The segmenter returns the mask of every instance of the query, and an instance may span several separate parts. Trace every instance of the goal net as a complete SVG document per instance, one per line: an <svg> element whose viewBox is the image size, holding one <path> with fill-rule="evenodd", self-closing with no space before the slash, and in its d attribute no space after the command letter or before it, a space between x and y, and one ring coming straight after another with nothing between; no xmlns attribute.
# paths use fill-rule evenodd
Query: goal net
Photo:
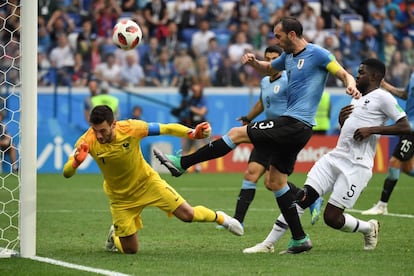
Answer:
<svg viewBox="0 0 414 276"><path fill-rule="evenodd" d="M37 128L36 124L37 106L36 57L37 50L37 0L32 1L10 0L1 0L0 5L0 258L18 255L25 257L35 256L36 210L36 144ZM26 6L21 6L24 1Z"/></svg>

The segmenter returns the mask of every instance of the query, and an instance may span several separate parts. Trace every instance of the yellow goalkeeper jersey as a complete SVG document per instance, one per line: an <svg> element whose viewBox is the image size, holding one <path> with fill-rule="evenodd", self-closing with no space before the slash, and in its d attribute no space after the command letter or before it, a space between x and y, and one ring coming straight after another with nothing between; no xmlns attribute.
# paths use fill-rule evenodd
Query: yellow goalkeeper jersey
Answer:
<svg viewBox="0 0 414 276"><path fill-rule="evenodd" d="M97 163L104 177L104 182L103 187L112 204L122 207L133 206L136 201L144 194L145 186L151 182L151 179L160 177L145 160L142 154L140 146L140 140L144 137L148 136L148 123L137 120L116 121L115 130L115 139L110 143L104 144L100 144L97 140L92 129L88 129L76 142L76 146L82 141L86 141L90 147L89 153Z"/></svg>

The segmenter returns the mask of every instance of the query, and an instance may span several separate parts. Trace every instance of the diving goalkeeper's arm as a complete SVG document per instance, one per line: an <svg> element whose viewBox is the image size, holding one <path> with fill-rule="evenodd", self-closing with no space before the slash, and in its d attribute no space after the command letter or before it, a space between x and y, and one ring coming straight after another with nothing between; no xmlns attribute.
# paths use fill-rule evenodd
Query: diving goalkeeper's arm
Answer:
<svg viewBox="0 0 414 276"><path fill-rule="evenodd" d="M65 178L68 178L72 176L76 173L76 170L80 165L86 158L88 154L89 150L89 145L85 142L81 142L77 147L73 155L69 157L69 158L65 165L64 166L63 174Z"/></svg>
<svg viewBox="0 0 414 276"><path fill-rule="evenodd" d="M181 124L175 123L164 124L156 123L149 123L148 136L163 135L170 135L180 137L186 137L190 139L203 139L209 137L211 134L211 125L207 122L202 122L197 125L194 129L187 127Z"/></svg>

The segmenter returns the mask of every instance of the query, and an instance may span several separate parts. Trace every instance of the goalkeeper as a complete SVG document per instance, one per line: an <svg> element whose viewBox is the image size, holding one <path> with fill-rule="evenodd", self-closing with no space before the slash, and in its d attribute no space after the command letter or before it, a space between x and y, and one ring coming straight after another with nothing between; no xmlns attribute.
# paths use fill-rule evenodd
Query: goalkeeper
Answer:
<svg viewBox="0 0 414 276"><path fill-rule="evenodd" d="M105 246L108 251L116 251L133 254L138 252L138 240L137 233L143 226L141 214L143 209L148 206L155 206L166 212L169 216L173 215L185 222L214 222L223 226L231 232L239 236L243 235L243 228L237 220L220 211L216 212L203 206L197 206L193 207L167 183L157 173L145 160L142 154L140 146L140 140L145 137L159 135L170 135L192 139L202 139L210 136L211 130L209 124L205 122L197 125L194 130L180 124L172 123L168 124L150 123L139 120L129 120L115 121L113 111L107 105L99 105L92 109L90 116L90 127L76 142L74 155L70 156L64 167L63 175L67 178L71 177L75 174L77 169L89 153L98 165L104 177L103 188L109 199L113 223L111 226Z"/></svg>

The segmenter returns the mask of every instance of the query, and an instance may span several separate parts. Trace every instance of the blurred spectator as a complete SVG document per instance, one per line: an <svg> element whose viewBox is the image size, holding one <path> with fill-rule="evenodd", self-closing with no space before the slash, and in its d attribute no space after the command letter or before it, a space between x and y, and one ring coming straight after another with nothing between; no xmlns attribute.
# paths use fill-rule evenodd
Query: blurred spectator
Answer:
<svg viewBox="0 0 414 276"><path fill-rule="evenodd" d="M245 53L253 50L253 46L249 43L247 41L247 37L246 33L242 32L238 32L236 35L235 42L230 44L227 51L229 57L233 65L237 68L240 66L240 62L241 58Z"/></svg>
<svg viewBox="0 0 414 276"><path fill-rule="evenodd" d="M37 69L38 85L41 86L46 86L51 85L54 81L54 76L50 69L51 65L47 56L46 51L43 47L38 47L37 63L38 71Z"/></svg>
<svg viewBox="0 0 414 276"><path fill-rule="evenodd" d="M187 28L194 28L196 25L196 18L197 6L195 1L193 0L176 0L175 9L174 7L175 13L175 21L179 27L180 30Z"/></svg>
<svg viewBox="0 0 414 276"><path fill-rule="evenodd" d="M173 64L169 59L168 49L162 48L161 53L160 51L158 62L154 64L154 68L150 73L151 77L147 79L149 85L153 85L158 87L160 86L167 87L176 86L178 81L177 74L176 70Z"/></svg>
<svg viewBox="0 0 414 276"><path fill-rule="evenodd" d="M386 32L393 33L399 41L400 40L401 40L403 36L403 32L406 25L402 20L401 22L400 10L398 5L391 3L387 5L386 10L386 17L383 22L383 24L381 30L384 33L388 33Z"/></svg>
<svg viewBox="0 0 414 276"><path fill-rule="evenodd" d="M239 23L248 19L250 7L251 6L254 4L253 1L247 0L238 0L240 1L235 1L234 7L230 18L230 23L234 23L237 25L241 24Z"/></svg>
<svg viewBox="0 0 414 276"><path fill-rule="evenodd" d="M71 81L71 74L73 73L74 63L74 57L73 50L70 48L66 34L62 33L58 37L58 46L54 47L50 53L49 58L51 65L56 71L57 83L54 84L61 85L69 85Z"/></svg>
<svg viewBox="0 0 414 276"><path fill-rule="evenodd" d="M239 87L243 85L240 79L239 70L235 69L230 58L231 57L225 56L223 59L221 64L217 70L215 76L215 81L214 85L217 86L229 87L230 86Z"/></svg>
<svg viewBox="0 0 414 276"><path fill-rule="evenodd" d="M277 10L283 8L284 2L284 0L261 0L259 1L255 1L255 6L256 6L261 17L263 21L268 23L270 21L272 13Z"/></svg>
<svg viewBox="0 0 414 276"><path fill-rule="evenodd" d="M197 78L195 74L195 71L185 67L180 67L178 68L177 69L177 81L178 91L182 98L183 99L187 98L189 95L189 91L192 85L197 82Z"/></svg>
<svg viewBox="0 0 414 276"><path fill-rule="evenodd" d="M166 4L164 0L154 0L147 3L144 9L144 18L146 21L149 31L149 36L156 36L160 40L164 40L168 33L167 27L168 17L168 13Z"/></svg>
<svg viewBox="0 0 414 276"><path fill-rule="evenodd" d="M197 81L200 85L204 87L208 87L212 86L211 77L211 72L209 67L208 62L207 56L204 55L199 57L195 60L196 62L196 74L198 81Z"/></svg>
<svg viewBox="0 0 414 276"><path fill-rule="evenodd" d="M97 36L93 29L93 23L91 18L84 18L82 22L81 28L76 39L76 51L80 53L81 54L83 58L87 58L88 54L90 53L92 41L93 40L97 38L96 36Z"/></svg>
<svg viewBox="0 0 414 276"><path fill-rule="evenodd" d="M331 30L325 28L325 24L324 19L322 16L320 16L316 18L316 29L312 30L308 30L304 35L309 42L316 44L322 47L325 47L325 43L327 38L329 37L332 41L332 45L328 45L333 48L338 48L339 46L339 41L337 36L336 33Z"/></svg>
<svg viewBox="0 0 414 276"><path fill-rule="evenodd" d="M220 2L222 2L219 0L211 0L208 5L206 13L205 18L210 24L211 29L225 29L227 26L229 14L226 13L223 8Z"/></svg>
<svg viewBox="0 0 414 276"><path fill-rule="evenodd" d="M16 147L13 143L13 139L12 138L9 134L7 130L6 124L4 122L5 113L2 109L0 112L0 151L2 156L1 160L5 160L5 159L4 155L8 154L10 158L11 168L11 169L13 173L17 173L18 169L17 156L17 152ZM0 166L2 166L1 162Z"/></svg>
<svg viewBox="0 0 414 276"><path fill-rule="evenodd" d="M142 112L142 107L138 105L137 105L135 106L134 106L132 110L131 119L139 120L143 120L142 116L143 110Z"/></svg>
<svg viewBox="0 0 414 276"><path fill-rule="evenodd" d="M262 23L266 23L265 22L262 17L261 17L258 9L255 5L251 5L249 11L249 15L246 21L247 22L248 28L247 33L248 31L248 36L250 39L254 38L258 33L259 35L259 29Z"/></svg>
<svg viewBox="0 0 414 276"><path fill-rule="evenodd" d="M414 1L410 0L405 0L400 4L401 12L401 21L406 23L406 27L405 34L411 37L412 40L414 40Z"/></svg>
<svg viewBox="0 0 414 276"><path fill-rule="evenodd" d="M132 56L138 64L140 61L140 57L138 52L136 48L135 49L125 50L118 48L114 51L116 65L117 64L122 67L123 66L127 64L127 62L128 56Z"/></svg>
<svg viewBox="0 0 414 276"><path fill-rule="evenodd" d="M179 44L181 43L181 39L180 35L178 31L178 27L175 21L171 20L169 20L167 24L168 32L167 36L165 38L161 43L161 45L166 47L169 51L169 56L173 56L178 48Z"/></svg>
<svg viewBox="0 0 414 276"><path fill-rule="evenodd" d="M361 59L359 54L361 50L361 46L358 39L356 35L352 30L350 22L346 22L343 26L342 30L339 35L340 49L342 53L342 57L343 65L346 70L354 74L359 66Z"/></svg>
<svg viewBox="0 0 414 276"><path fill-rule="evenodd" d="M303 33L306 33L310 31L316 31L317 17L314 10L311 6L307 5L303 7L303 12L299 15L298 19L301 23L303 27Z"/></svg>
<svg viewBox="0 0 414 276"><path fill-rule="evenodd" d="M116 63L115 55L113 53L109 53L105 56L105 60L96 66L96 69L94 73L97 79L103 82L103 81L107 82L111 85L118 85L119 83L120 66Z"/></svg>
<svg viewBox="0 0 414 276"><path fill-rule="evenodd" d="M409 37L407 36L402 39L402 47L401 49L404 62L409 66L411 71L414 71L414 53L413 40Z"/></svg>
<svg viewBox="0 0 414 276"><path fill-rule="evenodd" d="M208 44L209 40L213 37L215 37L215 33L210 30L210 26L208 20L204 19L200 21L199 25L199 29L192 35L191 46L193 52L196 57L198 57L202 55L205 55L208 49Z"/></svg>
<svg viewBox="0 0 414 276"><path fill-rule="evenodd" d="M141 65L143 66L144 72L146 76L150 76L153 72L159 61L159 58L161 58L160 52L159 41L156 37L151 37L149 40L148 45L148 49L142 56ZM167 60L170 58L167 50Z"/></svg>
<svg viewBox="0 0 414 276"><path fill-rule="evenodd" d="M385 45L384 46L384 54L385 60L384 62L386 66L389 66L391 62L392 57L394 53L397 49L397 45L398 43L393 34L391 33L388 33L384 34L384 41Z"/></svg>
<svg viewBox="0 0 414 276"><path fill-rule="evenodd" d="M103 60L101 52L101 46L98 39L97 40L97 36L91 36L91 45L90 49L86 54L84 58L85 59L84 61L90 70L90 72L95 72L96 68L102 61Z"/></svg>
<svg viewBox="0 0 414 276"><path fill-rule="evenodd" d="M81 54L77 52L74 56L74 65L72 77L72 86L85 86L87 83L89 78L90 72L89 68L85 65L84 61Z"/></svg>
<svg viewBox="0 0 414 276"><path fill-rule="evenodd" d="M383 42L383 38L382 33L379 33L378 31L372 24L368 23L364 23L362 32L359 38L361 46L361 50L360 55L362 60L363 60L369 57L371 52L376 52L381 57L383 57L383 51L384 47Z"/></svg>
<svg viewBox="0 0 414 276"><path fill-rule="evenodd" d="M104 5L99 6L94 10L95 23L97 27L96 31L99 38L103 38L105 39L112 40L112 31L113 27L117 22L118 19L122 13L122 11L116 0L109 0L105 1Z"/></svg>
<svg viewBox="0 0 414 276"><path fill-rule="evenodd" d="M50 35L48 31L46 26L46 22L43 17L39 16L38 19L38 47L41 47L42 49L47 51L50 50L52 44L51 41ZM6 38L5 38L1 40L6 42Z"/></svg>
<svg viewBox="0 0 414 276"><path fill-rule="evenodd" d="M215 37L214 37L212 38L211 38L208 44L207 56L207 60L209 68L210 73L210 77L212 84L215 84L216 80L216 74L217 70L221 64L222 60L222 52L218 45L217 41Z"/></svg>
<svg viewBox="0 0 414 276"><path fill-rule="evenodd" d="M410 68L403 60L401 52L397 50L393 53L391 61L387 69L387 78L390 82L393 85L397 87L403 87L407 82L408 84L409 77L411 73Z"/></svg>
<svg viewBox="0 0 414 276"><path fill-rule="evenodd" d="M140 64L138 64L137 60L136 55L133 54L133 52L129 52L129 53L126 57L126 63L121 67L120 76L120 85L123 86L143 86L145 83L145 75L143 70Z"/></svg>
<svg viewBox="0 0 414 276"><path fill-rule="evenodd" d="M68 14L64 12L61 10L56 10L51 17L47 22L47 30L49 33L51 38L52 46L55 47L58 43L58 39L60 35L60 34L64 34L66 36L68 35L75 30L75 25L73 21L68 15Z"/></svg>
<svg viewBox="0 0 414 276"><path fill-rule="evenodd" d="M136 0L122 0L121 4L121 8L123 12L135 12L138 8L138 4Z"/></svg>
<svg viewBox="0 0 414 276"><path fill-rule="evenodd" d="M331 105L331 101L330 94L326 91L325 90L322 94L321 99L319 103L315 118L316 124L313 128L313 133L317 135L326 135L330 128L330 119Z"/></svg>
<svg viewBox="0 0 414 276"><path fill-rule="evenodd" d="M38 15L42 17L46 22L50 19L53 13L57 10L62 8L61 2L60 4L59 1L42 0L38 0Z"/></svg>
<svg viewBox="0 0 414 276"><path fill-rule="evenodd" d="M285 0L285 2L284 9L288 11L289 15L295 17L299 17L303 12L305 6L307 5L306 0Z"/></svg>
<svg viewBox="0 0 414 276"><path fill-rule="evenodd" d="M181 115L180 119L180 123L192 128L195 128L198 124L206 121L206 115L208 111L206 99L203 94L203 87L199 84L196 83L191 86L191 97L183 103ZM182 139L182 146L183 154L189 154L191 151L196 150L201 147L209 141L208 137L207 139ZM201 172L201 165L196 165L195 168L196 172Z"/></svg>
<svg viewBox="0 0 414 276"><path fill-rule="evenodd" d="M114 114L115 119L119 119L120 117L119 99L118 98L114 96L109 94L109 84L105 81L100 83L99 90L99 94L95 96L91 97L92 108L95 107L99 105L108 105L112 110Z"/></svg>
<svg viewBox="0 0 414 276"><path fill-rule="evenodd" d="M262 22L259 27L258 29L259 31L253 38L253 46L256 51L257 49L257 52L264 53L265 48L269 47L268 46L267 41L268 43L268 38L269 36L273 36L273 33L270 27L267 23L263 22Z"/></svg>
<svg viewBox="0 0 414 276"><path fill-rule="evenodd" d="M368 8L369 16L369 21L374 27L379 28L383 23L386 17L386 13L385 0L372 0L370 1L369 2Z"/></svg>
<svg viewBox="0 0 414 276"><path fill-rule="evenodd" d="M89 119L90 113L93 107L92 102L92 98L98 95L99 93L99 85L97 81L93 79L90 79L88 83L89 95L84 100L84 117L86 122L89 123Z"/></svg>
<svg viewBox="0 0 414 276"><path fill-rule="evenodd" d="M195 66L193 58L189 55L188 51L188 47L186 43L181 43L179 46L173 61L177 72L182 72L187 71L192 74L194 74L195 70Z"/></svg>

